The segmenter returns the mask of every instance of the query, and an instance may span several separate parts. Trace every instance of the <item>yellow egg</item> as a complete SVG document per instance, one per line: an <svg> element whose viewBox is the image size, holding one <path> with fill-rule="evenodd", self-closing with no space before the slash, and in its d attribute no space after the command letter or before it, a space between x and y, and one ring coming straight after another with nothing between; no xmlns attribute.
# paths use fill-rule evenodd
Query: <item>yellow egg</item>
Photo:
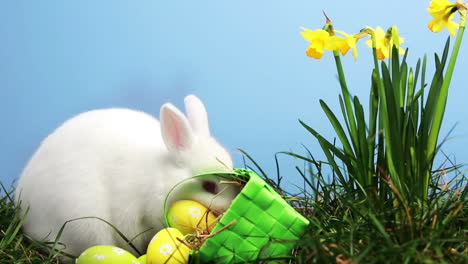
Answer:
<svg viewBox="0 0 468 264"><path fill-rule="evenodd" d="M197 202L189 200L181 200L174 203L169 209L167 217L169 226L176 228L182 232L182 234L196 233L197 228L200 232L210 233L216 223L217 219L215 215L204 206Z"/></svg>
<svg viewBox="0 0 468 264"><path fill-rule="evenodd" d="M117 247L105 245L101 245L99 246L94 246L86 250L80 255L76 261L76 264L147 264L145 263L140 263L137 258L127 251Z"/></svg>
<svg viewBox="0 0 468 264"><path fill-rule="evenodd" d="M183 236L181 232L174 228L166 228L161 230L155 235L151 241L148 246L146 257L147 264L184 264L188 263L189 253L190 252L189 248L178 240L176 239L178 238L182 240Z"/></svg>
<svg viewBox="0 0 468 264"><path fill-rule="evenodd" d="M147 258L146 254L141 256L136 260L141 264L147 264Z"/></svg>

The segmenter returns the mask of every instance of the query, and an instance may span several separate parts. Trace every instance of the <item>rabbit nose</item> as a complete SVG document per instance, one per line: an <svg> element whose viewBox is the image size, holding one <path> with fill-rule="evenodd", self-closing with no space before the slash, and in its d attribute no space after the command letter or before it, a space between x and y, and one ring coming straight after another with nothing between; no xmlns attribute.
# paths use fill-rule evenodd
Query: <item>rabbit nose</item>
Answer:
<svg viewBox="0 0 468 264"><path fill-rule="evenodd" d="M219 190L218 191L218 187L216 183L212 181L203 181L202 184L203 189L208 192L214 194L218 194Z"/></svg>

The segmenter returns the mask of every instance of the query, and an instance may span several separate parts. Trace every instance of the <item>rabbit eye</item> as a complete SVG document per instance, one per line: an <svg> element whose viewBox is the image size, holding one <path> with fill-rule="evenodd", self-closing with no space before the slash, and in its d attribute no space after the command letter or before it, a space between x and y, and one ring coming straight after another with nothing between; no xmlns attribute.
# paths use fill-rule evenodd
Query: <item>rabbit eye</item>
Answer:
<svg viewBox="0 0 468 264"><path fill-rule="evenodd" d="M218 188L216 183L212 181L203 181L202 184L203 189L208 192L213 194L217 194L218 192Z"/></svg>

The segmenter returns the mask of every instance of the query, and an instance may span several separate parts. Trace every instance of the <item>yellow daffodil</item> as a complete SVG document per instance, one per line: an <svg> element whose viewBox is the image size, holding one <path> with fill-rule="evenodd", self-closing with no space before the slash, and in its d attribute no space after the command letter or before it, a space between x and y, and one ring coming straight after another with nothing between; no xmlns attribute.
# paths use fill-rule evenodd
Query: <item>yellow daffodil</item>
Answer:
<svg viewBox="0 0 468 264"><path fill-rule="evenodd" d="M439 32L445 27L449 31L451 35L455 36L455 30L459 28L459 24L453 21L452 21L457 11L457 4L446 0L432 0L428 9L428 11L434 19L428 22L428 26L431 31L435 32Z"/></svg>
<svg viewBox="0 0 468 264"><path fill-rule="evenodd" d="M391 34L386 33L381 27L378 27L374 30L370 28L367 29L373 32L373 37L375 40L375 45L378 60L382 60L386 58L391 58L391 49L395 44L399 49L399 54L404 54L404 50L399 46L404 42L404 38L398 37ZM373 48L372 39L365 42L369 47ZM396 26L395 29L396 31Z"/></svg>
<svg viewBox="0 0 468 264"><path fill-rule="evenodd" d="M341 34L346 37L335 36L331 37L334 39L334 44L337 50L339 50L343 56L346 55L349 50L349 49L353 49L353 56L356 61L357 57L357 52L356 43L358 39L355 35L350 35L342 31L335 30L335 32Z"/></svg>
<svg viewBox="0 0 468 264"><path fill-rule="evenodd" d="M330 39L331 41L330 34L326 31L321 29L313 30L301 27L305 31L300 33L303 37L305 39L311 43L308 48L307 47L306 53L308 56L316 59L320 59L323 55L324 51L324 49L330 50L331 49L330 45L331 45Z"/></svg>
<svg viewBox="0 0 468 264"><path fill-rule="evenodd" d="M305 31L300 33L304 38L311 43L306 51L307 56L319 59L323 56L324 50L339 50L342 55L346 55L349 50L353 48L353 55L356 60L357 58L357 54L356 43L358 38L354 35L350 35L342 31L332 31L332 34L335 32L340 34L345 37L333 35L331 36L329 32L321 29L314 30L310 30L306 28L301 28Z"/></svg>

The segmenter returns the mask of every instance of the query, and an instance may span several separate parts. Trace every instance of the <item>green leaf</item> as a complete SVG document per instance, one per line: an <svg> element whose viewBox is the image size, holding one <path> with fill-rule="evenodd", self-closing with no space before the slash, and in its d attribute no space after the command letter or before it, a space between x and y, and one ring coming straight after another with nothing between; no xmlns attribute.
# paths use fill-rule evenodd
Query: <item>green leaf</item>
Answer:
<svg viewBox="0 0 468 264"><path fill-rule="evenodd" d="M348 139L344 130L340 123L334 114L328 106L323 100L320 100L320 104L323 110L327 116L337 135L340 141L343 146L344 150L347 155L352 155L354 154L350 145Z"/></svg>
<svg viewBox="0 0 468 264"><path fill-rule="evenodd" d="M316 131L306 124L300 120L301 125L307 129L318 141L324 153L325 154L330 165L334 171L338 176L340 181L343 185L347 185L346 179L340 168L337 164L333 155L336 155L337 158L346 164L348 168L350 168L351 162L349 157L347 156L340 150L335 146L329 142L324 138Z"/></svg>

